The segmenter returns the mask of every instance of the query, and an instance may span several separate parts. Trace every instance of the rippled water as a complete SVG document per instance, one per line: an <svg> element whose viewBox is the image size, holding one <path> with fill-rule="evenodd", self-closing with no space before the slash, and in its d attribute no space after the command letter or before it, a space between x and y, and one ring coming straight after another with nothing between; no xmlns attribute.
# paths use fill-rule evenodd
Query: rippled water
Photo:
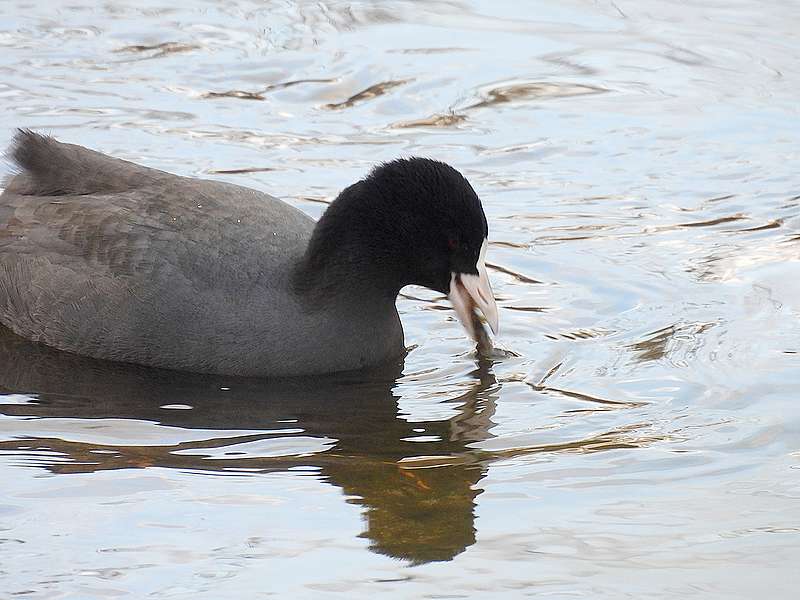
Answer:
<svg viewBox="0 0 800 600"><path fill-rule="evenodd" d="M800 250L800 6L789 0L710 2L605 1L477 2L86 2L27 3L11 0L0 3L0 138L10 140L14 127L28 127L165 170L235 182L276 194L317 217L336 193L379 161L414 153L446 160L465 172L483 199L490 224L489 262L501 310L501 360L479 362L446 301L425 290L407 288L399 302L410 351L403 365L366 374L272 383L201 377L102 364L52 352L0 331L0 598L316 598L390 593L397 597L795 598L800 580Z"/></svg>

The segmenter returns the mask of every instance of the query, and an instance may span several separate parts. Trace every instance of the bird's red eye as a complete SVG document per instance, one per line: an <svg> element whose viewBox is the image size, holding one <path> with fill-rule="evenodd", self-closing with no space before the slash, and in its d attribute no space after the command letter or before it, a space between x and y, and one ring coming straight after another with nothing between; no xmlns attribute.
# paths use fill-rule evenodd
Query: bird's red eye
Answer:
<svg viewBox="0 0 800 600"><path fill-rule="evenodd" d="M459 243L457 239L453 238L449 238L448 241L448 246L451 250L455 250L459 245Z"/></svg>

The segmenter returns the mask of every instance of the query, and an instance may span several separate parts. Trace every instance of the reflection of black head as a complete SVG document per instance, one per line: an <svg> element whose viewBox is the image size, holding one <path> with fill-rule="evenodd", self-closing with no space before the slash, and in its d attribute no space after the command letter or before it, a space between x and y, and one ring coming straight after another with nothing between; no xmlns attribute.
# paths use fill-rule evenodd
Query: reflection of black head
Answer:
<svg viewBox="0 0 800 600"><path fill-rule="evenodd" d="M475 486L486 470L468 462L469 454L466 444L477 437L456 432L458 418L447 421L410 422L398 416L397 399L391 392L402 369L402 363L372 371L321 377L266 381L185 374L93 360L63 353L24 340L0 327L0 393L36 393L38 403L1 405L3 414L57 418L128 418L189 429L226 430L219 438L174 445L111 446L54 439L19 439L0 442L0 449L47 447L74 460L52 462L47 468L58 473L155 466L201 470L239 468L278 471L301 465L318 467L325 478L365 508L367 524L365 533L374 551L416 562L450 559L475 542L474 513ZM309 455L208 459L216 451L241 442L291 436L299 428L305 435L337 440L327 451ZM404 459L422 456L448 456L435 468L406 468ZM472 399L488 386L486 380L457 401L474 410ZM163 410L161 405L189 404L193 410ZM407 441L423 434L428 441ZM248 430L240 436L230 434L237 430ZM112 453L91 452L103 448ZM175 452L187 448L191 453Z"/></svg>
<svg viewBox="0 0 800 600"><path fill-rule="evenodd" d="M367 507L366 513L367 529L361 536L371 540L370 548L376 552L418 563L450 560L475 542L474 514L475 498L480 492L473 487L485 475L485 469L478 466L451 465L420 469L403 469L394 462L364 466L354 465L348 470L343 469L331 477L339 481L347 480L347 484L342 486L346 493L361 496L356 502Z"/></svg>

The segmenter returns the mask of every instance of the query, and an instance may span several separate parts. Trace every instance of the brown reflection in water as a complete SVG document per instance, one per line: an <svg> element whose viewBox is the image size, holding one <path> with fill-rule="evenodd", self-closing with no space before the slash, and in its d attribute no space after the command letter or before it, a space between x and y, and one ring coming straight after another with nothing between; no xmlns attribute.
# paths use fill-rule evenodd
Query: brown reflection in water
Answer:
<svg viewBox="0 0 800 600"><path fill-rule="evenodd" d="M739 229L735 230L731 230L731 234L732 233L757 232L767 230L780 228L784 223L783 219L777 219L769 221L768 223L762 225L749 228Z"/></svg>
<svg viewBox="0 0 800 600"><path fill-rule="evenodd" d="M453 113L447 114L437 114L424 118L398 122L390 126L393 128L424 128L428 127L439 128L443 128L452 127L463 123L468 119L465 115Z"/></svg>
<svg viewBox="0 0 800 600"><path fill-rule="evenodd" d="M676 332L676 326L670 326L652 333L648 338L629 345L629 348L633 351L637 361L641 362L656 361L663 358L667 355L667 344Z"/></svg>
<svg viewBox="0 0 800 600"><path fill-rule="evenodd" d="M493 263L486 262L486 267L495 271L509 275L518 281L523 283L538 284L542 284L543 282L503 266Z"/></svg>
<svg viewBox="0 0 800 600"><path fill-rule="evenodd" d="M303 196L299 196L295 197L297 201L303 201L321 204L328 205L333 201L332 197L319 196L319 197L305 195Z"/></svg>
<svg viewBox="0 0 800 600"><path fill-rule="evenodd" d="M248 168L224 169L209 170L208 173L215 174L243 174L261 172L269 172L277 170L277 169L269 167L250 167Z"/></svg>
<svg viewBox="0 0 800 600"><path fill-rule="evenodd" d="M495 86L480 93L484 99L465 108L472 109L483 108L503 104L536 99L559 98L603 93L609 91L604 88L582 84L546 82L522 82Z"/></svg>
<svg viewBox="0 0 800 600"><path fill-rule="evenodd" d="M615 332L612 330L600 328L583 328L567 332L563 332L556 334L544 334L548 339L557 340L561 338L572 340L590 339L607 336ZM512 309L512 307L503 307Z"/></svg>
<svg viewBox="0 0 800 600"><path fill-rule="evenodd" d="M331 110L340 110L352 107L357 104L380 96L386 94L389 90L407 83L412 80L391 80L375 84L351 96L347 100L337 103L331 103L324 105L324 108Z"/></svg>
<svg viewBox="0 0 800 600"><path fill-rule="evenodd" d="M743 214L737 214L736 215L726 216L704 221L681 223L676 226L679 227L683 227L687 228L696 227L707 227L747 219Z"/></svg>
<svg viewBox="0 0 800 600"><path fill-rule="evenodd" d="M697 228L712 227L723 224L736 222L742 220L747 220L747 216L742 214L737 214L725 216L712 219L681 223L652 227L647 230L648 234L668 232L685 229L692 229Z"/></svg>
<svg viewBox="0 0 800 600"><path fill-rule="evenodd" d="M507 306L503 306L503 310L509 310L527 312L533 312L540 313L547 312L553 309L549 307L529 306Z"/></svg>
<svg viewBox="0 0 800 600"><path fill-rule="evenodd" d="M265 100L264 92L254 92L242 90L230 90L223 92L208 92L202 95L203 98L232 98L248 100L254 100L261 101Z"/></svg>
<svg viewBox="0 0 800 600"><path fill-rule="evenodd" d="M530 243L520 243L508 241L500 240L494 240L489 242L490 246L502 247L516 249L522 249L526 250L530 248Z"/></svg>
<svg viewBox="0 0 800 600"><path fill-rule="evenodd" d="M645 447L662 441L679 441L679 437L644 433L653 425L650 423L638 423L616 429L577 441L527 446L498 451L498 455L504 458L511 458L533 454L557 452L581 454L588 454L619 449L632 449Z"/></svg>
<svg viewBox="0 0 800 600"><path fill-rule="evenodd" d="M204 93L201 97L206 99L221 98L233 98L237 99L262 101L266 99L265 95L270 92L296 86L301 84L318 83L331 83L337 81L334 79L311 79L293 80L271 84L260 90L255 91L237 90L229 90L222 92L216 92L212 91Z"/></svg>
<svg viewBox="0 0 800 600"><path fill-rule="evenodd" d="M708 323L692 323L674 324L648 334L648 337L627 346L634 354L634 359L638 362L645 362L656 361L667 357L670 351L669 346L670 341L679 339L688 340L693 339L717 324L709 321Z"/></svg>
<svg viewBox="0 0 800 600"><path fill-rule="evenodd" d="M175 42L166 42L152 45L133 45L125 46L115 50L116 53L136 53L138 54L151 53L150 55L142 58L148 59L153 58L158 58L173 54L187 52L199 49L200 45Z"/></svg>
<svg viewBox="0 0 800 600"><path fill-rule="evenodd" d="M596 411L600 407L606 409L620 409L637 408L647 405L643 402L614 400L576 391L545 385L546 380L552 376L563 365L559 364L550 370L538 384L525 382L531 387L538 392L546 394L555 394L582 401L595 405L589 410ZM557 448L572 448L586 450L595 448L597 440L607 441L627 447L631 447L640 445L631 440L622 440L615 435L623 430L617 430L603 433L595 438L589 438L573 442L568 442L564 444L557 444ZM584 412L582 409L567 412ZM636 425L635 430L646 425ZM542 449L545 446L537 446Z"/></svg>
<svg viewBox="0 0 800 600"><path fill-rule="evenodd" d="M0 327L0 393L34 393L37 402L1 405L3 413L11 416L79 420L124 419L153 424L143 445L69 441L70 425L62 427L63 437L18 437L0 442L0 450L23 456L27 464L35 464L57 474L88 473L111 469L158 467L230 473L283 471L295 467L315 467L323 479L342 489L352 503L365 507L366 525L364 535L374 551L418 563L451 559L475 542L474 511L479 482L486 472L486 462L473 458L469 443L489 438L497 384L486 362L475 373L475 386L451 401L459 412L450 420L410 422L398 415L397 397L391 392L402 369L402 363L372 371L334 376L266 381L203 376L96 361L59 352L25 341ZM237 455L240 443L288 440L298 435L318 438L333 444L321 452L269 456ZM185 429L187 441L158 443L158 425ZM125 423L119 423L119 436L135 436L136 426L125 432ZM192 410L165 410L162 405L190 405ZM197 440L197 430L207 430L208 439ZM85 433L85 422L73 425Z"/></svg>

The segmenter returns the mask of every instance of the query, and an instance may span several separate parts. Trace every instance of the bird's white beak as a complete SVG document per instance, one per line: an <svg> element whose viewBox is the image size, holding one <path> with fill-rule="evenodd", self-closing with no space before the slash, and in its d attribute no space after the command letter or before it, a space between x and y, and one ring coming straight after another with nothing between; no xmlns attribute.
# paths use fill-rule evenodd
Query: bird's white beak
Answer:
<svg viewBox="0 0 800 600"><path fill-rule="evenodd" d="M484 240L480 252L477 268L478 275L451 272L451 280L449 294L449 298L461 323L472 338L477 340L473 319L473 308L477 307L483 314L492 331L496 336L499 326L499 319L498 310L489 280L485 264L485 255L488 241Z"/></svg>

